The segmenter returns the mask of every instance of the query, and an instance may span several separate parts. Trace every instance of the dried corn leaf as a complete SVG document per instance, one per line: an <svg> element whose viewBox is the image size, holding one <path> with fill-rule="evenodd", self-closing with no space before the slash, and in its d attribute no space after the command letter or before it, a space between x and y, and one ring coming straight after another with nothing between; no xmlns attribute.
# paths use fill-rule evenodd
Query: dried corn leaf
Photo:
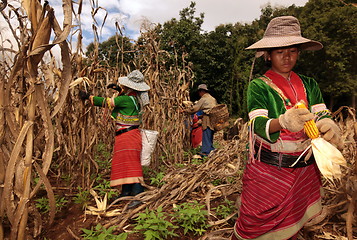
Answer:
<svg viewBox="0 0 357 240"><path fill-rule="evenodd" d="M43 48L42 47L42 51L37 51L37 55L33 54L34 50L38 48L43 45L47 45L49 43L52 27L54 16L54 12L52 8L50 8L50 9L47 14L47 15L40 24L32 44L32 51L30 54L30 61L31 65L37 68L38 63L40 62L43 57L44 53L49 49Z"/></svg>
<svg viewBox="0 0 357 240"><path fill-rule="evenodd" d="M7 215L9 220L13 225L15 221L14 216L15 208L14 203L12 197L13 181L15 170L16 163L18 160L22 147L22 145L24 141L28 131L33 124L35 124L31 121L27 121L24 125L21 130L11 153L11 155L6 168L6 172L4 186L4 190L3 194L4 198L4 201L1 201L1 208L6 210Z"/></svg>
<svg viewBox="0 0 357 240"><path fill-rule="evenodd" d="M39 1L35 0L21 0L22 7L24 8L27 14L32 26L33 32L37 29L38 23L40 19L42 10L42 7Z"/></svg>

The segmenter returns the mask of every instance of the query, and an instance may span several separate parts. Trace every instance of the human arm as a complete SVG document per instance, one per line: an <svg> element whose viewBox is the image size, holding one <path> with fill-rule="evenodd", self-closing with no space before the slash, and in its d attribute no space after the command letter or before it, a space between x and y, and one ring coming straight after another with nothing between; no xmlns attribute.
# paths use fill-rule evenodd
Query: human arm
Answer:
<svg viewBox="0 0 357 240"><path fill-rule="evenodd" d="M339 127L332 118L331 113L324 103L322 96L321 91L317 83L314 79L303 76L300 76L304 82L306 86L308 97L311 104L310 108L312 113L316 114L316 125L320 133L321 137L335 146L340 149L342 149L344 144L341 138L341 131Z"/></svg>
<svg viewBox="0 0 357 240"><path fill-rule="evenodd" d="M279 138L281 129L285 129L291 132L298 132L303 129L305 122L314 118L314 115L306 109L300 109L292 107L287 110L280 95L271 87L260 79L255 79L249 84L248 91L248 110L250 110L249 115L254 127L254 132L260 136L271 142L275 142Z"/></svg>
<svg viewBox="0 0 357 240"><path fill-rule="evenodd" d="M192 114L198 112L200 109L201 111L202 103L203 105L203 100L202 98L192 106L185 109L183 111L188 114Z"/></svg>

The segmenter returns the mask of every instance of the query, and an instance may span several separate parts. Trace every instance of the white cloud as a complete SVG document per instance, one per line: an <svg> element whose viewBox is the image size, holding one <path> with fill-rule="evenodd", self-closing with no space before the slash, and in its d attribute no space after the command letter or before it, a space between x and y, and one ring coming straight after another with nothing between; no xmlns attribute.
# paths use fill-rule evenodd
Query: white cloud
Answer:
<svg viewBox="0 0 357 240"><path fill-rule="evenodd" d="M273 6L284 6L286 7L294 4L298 6L303 6L308 0L253 0L249 1L245 0L196 0L196 12L197 16L201 13L205 13L205 16L203 26L203 30L208 31L212 31L216 26L223 24L241 22L250 22L259 17L261 12L261 8L265 6L269 3ZM129 29L140 30L141 20L145 17L153 23L163 23L173 18L179 18L179 11L190 5L191 0L134 0L120 0L120 7L123 12L129 15L126 23Z"/></svg>
<svg viewBox="0 0 357 240"><path fill-rule="evenodd" d="M100 42L105 40L116 33L115 22L118 22L121 27L123 27L125 35L135 39L139 36L142 23L145 18L153 23L163 23L173 18L179 18L179 12L184 8L189 6L192 0L98 0L98 6L91 6L91 1L84 0L80 17L81 21L81 27L84 36L83 43L86 45L93 41L93 19L91 15L92 7L99 7L104 8L98 10L95 16L97 22L98 34L100 34ZM204 31L212 31L217 25L240 22L250 22L260 16L261 8L265 6L269 3L273 6L289 6L293 4L299 6L303 6L308 0L219 0L195 0L196 4L196 13L197 17L201 13L205 13L204 23L202 27ZM63 20L62 0L50 0L49 3L54 8L56 17L61 27ZM11 34L7 25L0 15L0 25L2 40ZM8 3L19 6L20 0L9 0ZM78 4L74 3L74 12L78 12ZM102 29L101 28L103 21L107 13L106 21ZM78 24L73 16L74 25ZM76 41L76 34L72 37ZM16 19L13 20L16 27ZM76 28L71 32L76 32Z"/></svg>

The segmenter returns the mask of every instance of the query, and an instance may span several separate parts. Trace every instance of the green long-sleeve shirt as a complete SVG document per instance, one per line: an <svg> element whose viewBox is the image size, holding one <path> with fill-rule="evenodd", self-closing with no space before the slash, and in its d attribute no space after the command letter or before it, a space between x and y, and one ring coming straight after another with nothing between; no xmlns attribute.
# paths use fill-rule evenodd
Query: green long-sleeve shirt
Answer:
<svg viewBox="0 0 357 240"><path fill-rule="evenodd" d="M107 107L112 110L111 114L113 119L119 124L124 125L140 125L140 107L137 100L134 96L123 95L113 98L107 98L95 96L92 97L92 105L102 107Z"/></svg>

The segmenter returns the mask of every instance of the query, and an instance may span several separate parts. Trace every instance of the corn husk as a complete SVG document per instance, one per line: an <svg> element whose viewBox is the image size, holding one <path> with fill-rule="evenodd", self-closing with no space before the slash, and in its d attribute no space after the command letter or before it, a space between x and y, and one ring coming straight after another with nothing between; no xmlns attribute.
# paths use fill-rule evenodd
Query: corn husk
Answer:
<svg viewBox="0 0 357 240"><path fill-rule="evenodd" d="M318 167L321 173L326 179L331 180L336 179L340 179L342 175L340 166L347 166L346 161L341 152L333 145L324 139L320 136L319 131L314 120L307 121L304 125L304 130L306 134L311 140L311 144L301 155L292 166L296 164L302 155L311 147ZM301 108L307 108L304 102L300 100L294 107Z"/></svg>
<svg viewBox="0 0 357 240"><path fill-rule="evenodd" d="M116 209L109 211L107 211L107 195L106 193L102 200L93 189L89 189L91 194L94 198L97 206L96 207L92 206L87 206L86 211L85 209L85 214L92 215L102 216L109 217L113 217L119 215L123 213L118 209Z"/></svg>
<svg viewBox="0 0 357 240"><path fill-rule="evenodd" d="M311 140L311 147L318 167L322 175L327 179L331 180L335 178L340 179L342 175L340 166L347 166L346 161L341 152L334 146L321 137L319 137Z"/></svg>

